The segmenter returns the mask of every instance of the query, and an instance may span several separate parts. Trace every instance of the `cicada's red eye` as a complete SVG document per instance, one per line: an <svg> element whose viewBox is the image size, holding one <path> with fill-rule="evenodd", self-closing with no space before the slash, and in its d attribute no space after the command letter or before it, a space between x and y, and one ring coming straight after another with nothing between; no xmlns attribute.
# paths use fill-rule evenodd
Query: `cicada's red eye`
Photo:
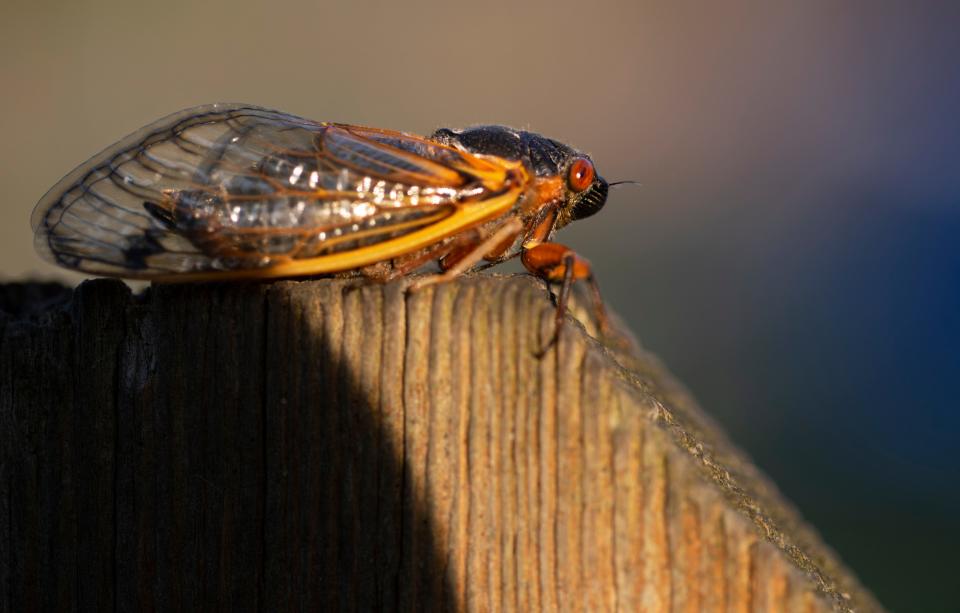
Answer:
<svg viewBox="0 0 960 613"><path fill-rule="evenodd" d="M589 188L594 181L595 175L593 164L587 158L576 158L569 167L567 181L571 190L579 193Z"/></svg>

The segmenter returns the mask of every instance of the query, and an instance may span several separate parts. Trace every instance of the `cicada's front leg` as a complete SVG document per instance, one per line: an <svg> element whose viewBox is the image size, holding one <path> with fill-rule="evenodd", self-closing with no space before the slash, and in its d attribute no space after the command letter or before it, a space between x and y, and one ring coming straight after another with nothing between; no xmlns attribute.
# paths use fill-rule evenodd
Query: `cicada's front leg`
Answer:
<svg viewBox="0 0 960 613"><path fill-rule="evenodd" d="M557 339L566 313L572 286L575 281L586 281L590 288L597 322L602 336L608 333L608 317L590 263L568 247L557 243L530 241L523 246L521 261L528 271L549 283L560 283L560 291L557 299L554 334L545 349L550 347Z"/></svg>

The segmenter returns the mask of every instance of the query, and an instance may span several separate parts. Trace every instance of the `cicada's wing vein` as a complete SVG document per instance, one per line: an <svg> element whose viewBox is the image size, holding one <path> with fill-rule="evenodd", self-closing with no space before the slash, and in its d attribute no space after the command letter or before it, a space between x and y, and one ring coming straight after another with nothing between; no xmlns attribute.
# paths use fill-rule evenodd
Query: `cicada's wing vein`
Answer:
<svg viewBox="0 0 960 613"><path fill-rule="evenodd" d="M263 266L292 259L312 257L386 240L437 221L450 214L466 194L475 199L484 189L469 169L485 166L466 154L411 136L344 125L319 123L274 111L243 105L212 105L183 110L133 133L71 172L42 198L31 219L39 252L55 263L95 274L146 278L180 273Z"/></svg>

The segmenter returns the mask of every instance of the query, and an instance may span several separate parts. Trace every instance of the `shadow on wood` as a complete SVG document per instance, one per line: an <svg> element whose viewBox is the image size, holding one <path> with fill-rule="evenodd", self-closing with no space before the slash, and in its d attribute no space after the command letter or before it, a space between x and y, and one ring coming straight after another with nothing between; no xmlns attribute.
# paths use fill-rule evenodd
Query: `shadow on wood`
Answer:
<svg viewBox="0 0 960 613"><path fill-rule="evenodd" d="M572 323L542 360L534 356L551 330L553 311L541 288L527 279L478 276L406 297L405 282L358 288L333 280L255 284L156 286L139 298L112 280L85 283L73 294L35 286L5 286L0 301L6 312L0 349L0 545L0 604L3 610L488 610L880 610L878 606L771 486L722 436L657 362L636 347L619 351L599 345Z"/></svg>

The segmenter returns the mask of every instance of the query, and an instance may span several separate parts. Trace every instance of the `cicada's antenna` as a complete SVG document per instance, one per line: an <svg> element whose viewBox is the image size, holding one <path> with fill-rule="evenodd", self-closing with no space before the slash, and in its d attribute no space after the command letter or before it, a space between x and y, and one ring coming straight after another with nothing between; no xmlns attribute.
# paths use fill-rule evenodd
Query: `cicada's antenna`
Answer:
<svg viewBox="0 0 960 613"><path fill-rule="evenodd" d="M619 181L608 183L609 188L610 187L627 184L640 186L643 185L639 182L634 180L626 180L622 181Z"/></svg>

